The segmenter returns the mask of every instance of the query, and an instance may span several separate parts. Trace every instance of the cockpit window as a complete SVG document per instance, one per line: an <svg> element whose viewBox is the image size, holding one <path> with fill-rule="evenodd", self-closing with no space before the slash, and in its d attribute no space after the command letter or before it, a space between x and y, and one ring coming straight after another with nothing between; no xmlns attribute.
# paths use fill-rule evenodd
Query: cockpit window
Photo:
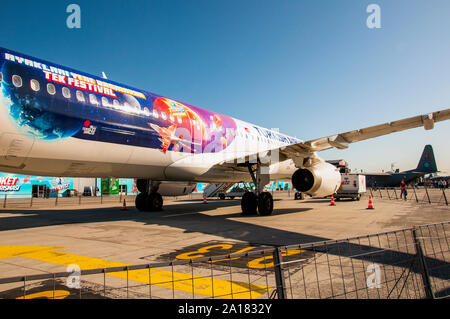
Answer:
<svg viewBox="0 0 450 319"><path fill-rule="evenodd" d="M56 92L55 86L53 84L49 83L47 85L47 90L49 94L54 95Z"/></svg>
<svg viewBox="0 0 450 319"><path fill-rule="evenodd" d="M62 93L65 98L69 99L71 97L71 93L69 89L67 87L63 87L62 89Z"/></svg>
<svg viewBox="0 0 450 319"><path fill-rule="evenodd" d="M33 78L30 82L30 85L32 90L37 92L38 91L40 90L40 85L38 81L34 79Z"/></svg>
<svg viewBox="0 0 450 319"><path fill-rule="evenodd" d="M76 96L78 101L81 102L85 102L85 98L83 93L80 91L76 91Z"/></svg>
<svg viewBox="0 0 450 319"><path fill-rule="evenodd" d="M14 86L20 88L18 87L22 87L22 79L21 77L17 75L13 75L12 77L12 81Z"/></svg>

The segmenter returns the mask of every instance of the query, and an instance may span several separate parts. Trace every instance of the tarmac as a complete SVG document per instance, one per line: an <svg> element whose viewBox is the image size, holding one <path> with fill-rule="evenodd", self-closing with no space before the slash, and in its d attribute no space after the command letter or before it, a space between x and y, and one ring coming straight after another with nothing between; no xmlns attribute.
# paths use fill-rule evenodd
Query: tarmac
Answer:
<svg viewBox="0 0 450 319"><path fill-rule="evenodd" d="M336 201L336 206L330 206L330 199L308 199L297 201L286 192L275 193L274 213L270 216L241 216L240 199L228 200L209 199L206 205L202 199L189 196L165 200L163 212L139 212L128 199L126 211L121 210L121 204L110 207L95 205L46 209L0 209L0 278L67 271L67 266L71 264L80 265L81 269L85 269L162 262L247 251L255 247L274 246L308 243L333 239L340 239L389 231L420 225L449 221L450 217L449 206L373 198L374 209L369 211L367 195L359 201ZM183 273L167 271L175 277ZM179 292L185 288L174 288ZM161 296L168 296L166 291ZM5 289L0 286L0 292Z"/></svg>

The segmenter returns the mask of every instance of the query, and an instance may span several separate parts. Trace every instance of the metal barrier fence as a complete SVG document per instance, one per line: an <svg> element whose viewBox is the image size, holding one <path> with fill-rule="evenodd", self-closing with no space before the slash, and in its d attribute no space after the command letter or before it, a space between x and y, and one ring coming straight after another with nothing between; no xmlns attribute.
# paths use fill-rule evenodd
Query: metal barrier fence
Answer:
<svg viewBox="0 0 450 319"><path fill-rule="evenodd" d="M134 206L136 195L124 194L125 193L117 195L84 196L80 195L69 197L51 197L47 198L37 197L24 197L27 195L21 194L5 194L0 196L0 207L5 208L39 208L66 207L74 207L84 205L110 205L123 204L124 198L127 205ZM203 198L202 193L192 193L188 195L174 196L163 196L163 200L175 200L180 199L199 200Z"/></svg>
<svg viewBox="0 0 450 319"><path fill-rule="evenodd" d="M444 205L448 206L448 201L450 200L447 188L431 188L424 186L419 187L408 187L407 192L406 201L412 201L418 203ZM395 200L405 200L404 195L403 197L399 188L369 188L367 193L376 198L376 197L384 199Z"/></svg>
<svg viewBox="0 0 450 319"><path fill-rule="evenodd" d="M69 197L50 197L46 198L38 197L24 197L20 194L5 194L0 197L0 207L7 208L38 208L61 207L106 204L122 204L125 198L126 203L134 203L135 195L128 195L124 194L114 195L88 196L81 196L81 195Z"/></svg>
<svg viewBox="0 0 450 319"><path fill-rule="evenodd" d="M208 298L257 299L286 298L305 299L309 298L382 299L398 299L448 298L450 294L449 234L450 222L445 222L360 237L281 247L249 247L222 255L207 256L207 250L186 257L168 262L138 265L111 263L104 268L77 271L75 266L66 272L42 274L9 278L0 278L0 298L34 298L38 297L57 298L156 298L197 299Z"/></svg>

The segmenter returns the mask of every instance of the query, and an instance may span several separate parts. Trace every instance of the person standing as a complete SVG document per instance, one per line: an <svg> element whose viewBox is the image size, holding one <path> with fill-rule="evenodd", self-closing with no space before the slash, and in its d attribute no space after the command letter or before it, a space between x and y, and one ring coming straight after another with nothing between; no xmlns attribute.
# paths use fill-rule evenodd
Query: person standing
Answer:
<svg viewBox="0 0 450 319"><path fill-rule="evenodd" d="M402 179L400 184L401 194L401 198L404 197L405 202L407 199L407 186L404 180L405 179Z"/></svg>

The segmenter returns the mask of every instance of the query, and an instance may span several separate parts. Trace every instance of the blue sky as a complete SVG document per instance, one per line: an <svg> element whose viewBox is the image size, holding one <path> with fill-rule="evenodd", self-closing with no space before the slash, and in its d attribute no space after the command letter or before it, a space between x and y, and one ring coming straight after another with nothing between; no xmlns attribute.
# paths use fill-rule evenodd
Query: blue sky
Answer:
<svg viewBox="0 0 450 319"><path fill-rule="evenodd" d="M5 1L2 5L0 24L0 46L38 57L96 75L104 70L110 79L270 128L279 128L281 132L306 140L373 125L450 107L450 18L450 1L434 0L432 6L425 0L395 0L288 1L250 0L84 1L35 1ZM450 121L435 124L435 130L414 129L353 144L346 151L332 150L318 154L325 159L345 158L353 168L377 171L390 169L392 163L401 170L415 168L425 144L433 144L439 170L450 172ZM81 6L81 29L68 29L66 8L71 2ZM368 29L366 8L373 2L381 7L381 29Z"/></svg>

